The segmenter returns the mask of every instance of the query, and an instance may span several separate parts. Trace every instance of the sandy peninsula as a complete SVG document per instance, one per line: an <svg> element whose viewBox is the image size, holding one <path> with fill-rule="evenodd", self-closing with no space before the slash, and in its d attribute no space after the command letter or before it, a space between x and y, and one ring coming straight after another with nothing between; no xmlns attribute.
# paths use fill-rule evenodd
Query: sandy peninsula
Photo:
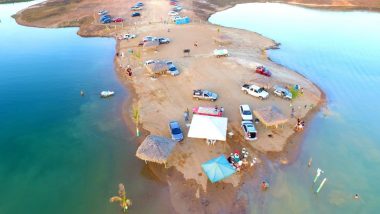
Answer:
<svg viewBox="0 0 380 214"><path fill-rule="evenodd" d="M145 7L140 18L130 18L130 9L138 0L127 1L119 0L102 1L98 0L70 0L68 1L48 1L19 12L16 16L17 22L23 25L39 27L61 27L76 26L80 27L78 34L82 36L96 36L113 37L117 40L115 60L115 67L120 80L132 94L126 102L124 110L124 115L129 127L134 128L131 118L131 106L138 106L141 116L140 127L145 135L152 134L170 137L167 125L170 120L179 120L186 135L188 128L184 125L183 112L196 106L223 106L228 120L228 131L235 134L224 142L219 142L209 147L204 140L188 138L176 146L168 162L168 170L155 164L150 164L152 170L167 183L170 189L172 204L177 213L231 213L245 213L247 209L249 192L259 192L259 180L268 161L273 161L273 157L285 164L289 161L287 153L288 142L300 135L293 130L298 118L305 118L307 130L307 121L325 100L323 94L317 86L298 73L270 61L266 55L266 50L277 46L274 41L253 32L211 25L196 13L197 9L191 1L180 2L185 9L181 15L191 17L193 23L185 25L174 25L167 14L171 7L167 0L144 0ZM200 168L202 163L221 154L229 154L236 149L247 148L252 156L258 158L258 164L216 184L211 184ZM238 108L240 104L248 104L254 109L272 105L278 107L289 120L285 125L279 128L268 128L261 124L255 124L258 131L258 140L251 142L244 140L240 125L241 119ZM177 76L164 75L153 79L144 67L145 60L171 60L178 67L181 73ZM291 86L299 84L303 89L303 93L291 102L274 96L271 88L275 85ZM261 100L245 94L240 89L243 83L254 83L270 90L269 100ZM137 44L145 36L167 37L171 39L171 43L158 46L156 50L145 50ZM200 101L192 99L192 90L199 88L208 89L219 94L220 98L216 102ZM128 18L125 23L99 24L97 12L105 8L112 16ZM254 68L259 64L265 66L272 71L272 77L268 78L254 72ZM229 50L230 57L217 58L212 54L214 49L223 47ZM125 40L117 39L121 34L132 33L137 35L137 39ZM220 44L213 39L221 35L228 37L231 44ZM131 66L133 74L131 78L125 71L127 64ZM183 49L191 49L189 56L183 53ZM290 116L294 107L294 117Z"/></svg>

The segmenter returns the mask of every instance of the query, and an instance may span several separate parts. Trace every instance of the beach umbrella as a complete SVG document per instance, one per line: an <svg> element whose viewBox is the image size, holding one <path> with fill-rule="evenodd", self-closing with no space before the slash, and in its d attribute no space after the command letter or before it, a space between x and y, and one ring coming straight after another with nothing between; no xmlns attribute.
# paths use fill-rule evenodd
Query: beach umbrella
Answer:
<svg viewBox="0 0 380 214"><path fill-rule="evenodd" d="M206 174L211 182L214 183L219 181L230 176L236 172L236 171L230 164L224 156L225 155L222 155L218 157L210 160L202 164L202 168L203 170Z"/></svg>

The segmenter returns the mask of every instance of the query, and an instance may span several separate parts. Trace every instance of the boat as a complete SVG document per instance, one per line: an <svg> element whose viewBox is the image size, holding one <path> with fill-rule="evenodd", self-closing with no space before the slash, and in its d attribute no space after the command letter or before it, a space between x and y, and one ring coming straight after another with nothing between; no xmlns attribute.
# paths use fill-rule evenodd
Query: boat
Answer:
<svg viewBox="0 0 380 214"><path fill-rule="evenodd" d="M108 91L103 91L100 93L100 97L103 98L109 97L114 95L115 93L116 92L112 91L106 90Z"/></svg>

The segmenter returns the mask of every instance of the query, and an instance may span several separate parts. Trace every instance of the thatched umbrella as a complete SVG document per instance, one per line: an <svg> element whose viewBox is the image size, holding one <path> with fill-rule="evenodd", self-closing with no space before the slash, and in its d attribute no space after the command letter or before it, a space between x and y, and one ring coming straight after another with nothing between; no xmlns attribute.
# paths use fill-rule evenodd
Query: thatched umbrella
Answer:
<svg viewBox="0 0 380 214"><path fill-rule="evenodd" d="M146 69L149 70L147 71L154 75L161 74L163 74L167 72L168 68L168 67L166 63L162 61L157 61L157 62L146 65Z"/></svg>
<svg viewBox="0 0 380 214"><path fill-rule="evenodd" d="M224 34L218 34L217 36L213 37L214 42L220 45L228 45L232 43L232 41L231 37L228 36Z"/></svg>
<svg viewBox="0 0 380 214"><path fill-rule="evenodd" d="M281 112L277 107L272 106L268 106L260 109L254 110L254 115L266 126L276 126L277 129L278 125L285 123L289 120L288 119L285 115L284 116Z"/></svg>
<svg viewBox="0 0 380 214"><path fill-rule="evenodd" d="M176 142L171 139L165 137L153 135L150 135L146 137L146 138L141 144L139 147L136 152L136 156L141 159L145 161L156 162L156 163L165 164L165 168L166 167L166 163L168 158L176 144Z"/></svg>
<svg viewBox="0 0 380 214"><path fill-rule="evenodd" d="M155 40L154 41L150 41L144 42L143 48L145 51L150 50L157 50L157 49L159 45L159 41Z"/></svg>

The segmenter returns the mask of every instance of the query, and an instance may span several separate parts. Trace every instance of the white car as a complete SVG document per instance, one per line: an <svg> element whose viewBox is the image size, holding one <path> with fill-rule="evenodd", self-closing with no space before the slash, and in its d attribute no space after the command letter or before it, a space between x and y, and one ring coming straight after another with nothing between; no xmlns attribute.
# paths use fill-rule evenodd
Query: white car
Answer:
<svg viewBox="0 0 380 214"><path fill-rule="evenodd" d="M147 60L147 62L146 60L144 64L147 65L152 64L157 62L157 60Z"/></svg>
<svg viewBox="0 0 380 214"><path fill-rule="evenodd" d="M180 14L177 12L173 11L169 11L168 15L173 16L177 16Z"/></svg>
<svg viewBox="0 0 380 214"><path fill-rule="evenodd" d="M244 134L244 138L247 140L252 141L257 139L257 132L254 125L252 121L242 121L241 126L243 130Z"/></svg>
<svg viewBox="0 0 380 214"><path fill-rule="evenodd" d="M177 19L181 19L182 17L178 15L179 16L172 16L171 19L174 23Z"/></svg>
<svg viewBox="0 0 380 214"><path fill-rule="evenodd" d="M136 35L134 34L125 34L123 37L123 38L129 40L127 39L132 39L136 38Z"/></svg>
<svg viewBox="0 0 380 214"><path fill-rule="evenodd" d="M98 12L98 15L104 15L108 14L108 11L106 10L102 10Z"/></svg>
<svg viewBox="0 0 380 214"><path fill-rule="evenodd" d="M243 121L252 121L253 119L252 111L250 109L249 105L245 104L241 105L240 106L240 113Z"/></svg>

